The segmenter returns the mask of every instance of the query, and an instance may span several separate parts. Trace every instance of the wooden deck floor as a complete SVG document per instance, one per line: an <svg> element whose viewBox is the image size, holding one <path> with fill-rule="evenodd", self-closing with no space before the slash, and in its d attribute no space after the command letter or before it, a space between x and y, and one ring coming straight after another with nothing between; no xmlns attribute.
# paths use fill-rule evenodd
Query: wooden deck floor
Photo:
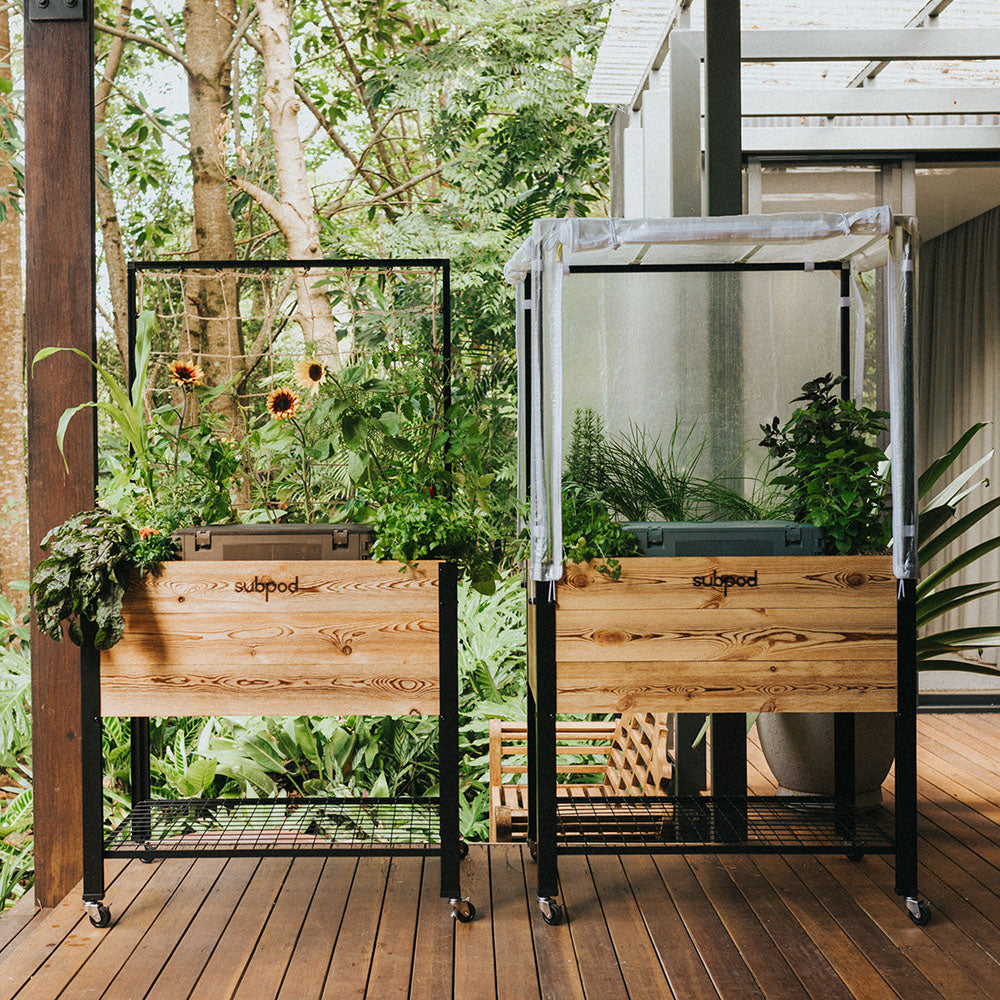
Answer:
<svg viewBox="0 0 1000 1000"><path fill-rule="evenodd" d="M894 894L891 861L873 856L856 865L840 858L746 856L563 858L560 872L568 920L556 928L544 925L533 902L534 867L525 850L513 845L473 845L462 876L480 914L474 924L455 925L437 891L436 861L415 859L183 860L117 865L107 898L117 919L110 930L94 930L82 915L78 892L50 911L35 911L24 901L0 920L0 999L5 1000L81 1000L85 998L169 1000L407 998L605 1000L744 998L815 1000L998 1000L1000 996L1000 714L920 717L921 892L933 903L932 924L918 929L907 918ZM751 746L752 783L758 787L770 780L758 751Z"/></svg>

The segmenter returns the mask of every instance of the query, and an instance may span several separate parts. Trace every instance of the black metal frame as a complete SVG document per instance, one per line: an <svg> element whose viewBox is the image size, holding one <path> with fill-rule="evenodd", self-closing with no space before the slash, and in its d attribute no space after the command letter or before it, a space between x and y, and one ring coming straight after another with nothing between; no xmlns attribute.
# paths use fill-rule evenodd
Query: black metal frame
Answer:
<svg viewBox="0 0 1000 1000"><path fill-rule="evenodd" d="M897 604L897 709L895 715L895 817L889 834L886 823L873 822L855 803L855 718L852 713L834 712L835 796L826 800L746 795L745 729L742 715L715 715L723 724L720 732L713 731L713 794L700 797L697 776L685 775L682 752L674 795L654 798L634 797L586 801L556 799L556 612L554 584L527 582L528 618L528 840L537 863L537 892L546 920L558 920L558 854L700 853L843 854L856 861L866 854L891 854L895 857L896 889L916 923L925 923L930 913L918 896L917 875L916 722L917 701L916 646L916 581L900 580ZM812 264L573 265L568 274L777 271L838 271L840 276L840 356L845 377L850 373L850 268L841 261L818 261ZM903 302L912 310L912 271L904 271ZM530 387L532 363L530 336L524 343L525 380ZM912 349L912 314L904 314L904 351ZM522 403L526 427L531 427L531 392ZM811 818L799 807L806 804L829 808ZM542 306L531 300L529 278L525 284L525 310ZM530 461L525 476L531 488ZM904 394L913 392L912 384L906 384ZM847 378L841 391L850 393ZM727 759L738 766L726 768Z"/></svg>
<svg viewBox="0 0 1000 1000"><path fill-rule="evenodd" d="M99 651L93 646L94 626L85 622L81 683L81 751L83 771L83 900L88 909L101 908L100 927L111 920L102 902L105 894L104 859L114 857L152 860L169 857L431 856L440 858L441 896L451 901L461 919L470 919L475 912L461 894L460 863L468 849L459 835L459 749L458 568L453 562L440 562L438 574L439 647L439 692L438 721L439 795L434 797L350 798L153 800L150 785L150 730L148 717L130 718L130 765L132 809L124 821L108 834L103 823L103 757ZM128 267L129 389L134 381L137 321L136 278L139 271L317 268L433 268L441 272L443 399L445 413L450 405L452 368L450 260L438 258L311 260L183 261L129 262ZM350 823L389 809L393 815L437 813L438 844L408 838L398 841L353 835L346 839L313 830L317 813L335 823ZM277 830L269 826L266 835L252 836L262 819L280 822ZM307 828L294 822L304 816L311 818Z"/></svg>

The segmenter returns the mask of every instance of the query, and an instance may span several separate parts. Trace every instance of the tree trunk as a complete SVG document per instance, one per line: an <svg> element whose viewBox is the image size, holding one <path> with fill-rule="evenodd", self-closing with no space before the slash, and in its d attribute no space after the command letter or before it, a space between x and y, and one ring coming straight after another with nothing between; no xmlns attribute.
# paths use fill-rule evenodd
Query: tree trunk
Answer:
<svg viewBox="0 0 1000 1000"><path fill-rule="evenodd" d="M29 554L25 454L25 413L24 362L25 340L21 264L21 221L16 195L16 182L9 155L0 150L0 201L4 212L0 227L0 396L4 401L5 417L0 422L0 583L4 596L22 606L25 602L25 593L10 590L10 582L29 578ZM0 8L0 75L11 80L9 6ZM15 113L9 95L1 94L0 101L3 117L11 116Z"/></svg>
<svg viewBox="0 0 1000 1000"><path fill-rule="evenodd" d="M231 47L237 15L235 0L184 0L189 102L189 136L193 183L193 260L234 260L236 256L233 225L229 209L223 147L230 97ZM185 288L186 322L180 352L201 362L209 385L231 384L234 391L218 395L211 408L223 413L230 433L241 433L235 386L244 369L242 336L236 294L236 279L233 273L208 271L188 276Z"/></svg>
<svg viewBox="0 0 1000 1000"><path fill-rule="evenodd" d="M265 88L263 103L268 113L274 148L276 172L280 190L280 200L264 199L262 205L274 218L286 241L289 258L302 260L322 258L318 220L307 176L304 151L298 126L299 99L295 91L295 69L290 42L289 6L287 0L258 0L259 31L263 57ZM296 271L295 276L297 303L295 318L301 327L306 344L318 344L335 364L340 359L332 309L324 289L308 271Z"/></svg>
<svg viewBox="0 0 1000 1000"><path fill-rule="evenodd" d="M127 267L114 193L111 187L107 161L104 153L107 141L100 127L105 122L112 85L117 75L126 41L120 36L113 36L111 42L102 77L98 80L95 90L95 124L98 130L95 136L95 163L97 174L95 193L111 299L115 340L125 373L129 370ZM132 0L121 0L116 26L121 31L127 31L131 14Z"/></svg>

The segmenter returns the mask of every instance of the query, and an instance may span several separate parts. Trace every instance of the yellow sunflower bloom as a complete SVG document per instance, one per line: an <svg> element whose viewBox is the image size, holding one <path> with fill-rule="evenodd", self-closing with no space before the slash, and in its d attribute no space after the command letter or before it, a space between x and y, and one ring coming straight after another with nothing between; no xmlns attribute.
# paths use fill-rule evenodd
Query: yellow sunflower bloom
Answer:
<svg viewBox="0 0 1000 1000"><path fill-rule="evenodd" d="M304 358L295 363L293 371L295 382L301 388L315 395L319 392L320 387L326 380L326 368L322 361L313 356Z"/></svg>
<svg viewBox="0 0 1000 1000"><path fill-rule="evenodd" d="M272 391L268 396L266 405L269 412L273 418L278 420L289 419L295 415L300 403L298 395L288 388L279 388Z"/></svg>
<svg viewBox="0 0 1000 1000"><path fill-rule="evenodd" d="M170 377L174 384L184 389L189 389L204 384L204 371L198 364L177 359L169 363L168 369Z"/></svg>

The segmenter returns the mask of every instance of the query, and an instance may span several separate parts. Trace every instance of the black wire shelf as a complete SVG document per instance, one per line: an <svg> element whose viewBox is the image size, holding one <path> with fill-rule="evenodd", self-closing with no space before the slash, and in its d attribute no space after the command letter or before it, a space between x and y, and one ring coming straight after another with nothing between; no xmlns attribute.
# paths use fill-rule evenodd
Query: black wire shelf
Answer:
<svg viewBox="0 0 1000 1000"><path fill-rule="evenodd" d="M713 797L705 796L559 798L557 805L557 841L560 854L716 853L829 853L854 855L894 853L895 847L891 815L885 810L863 811L828 798L784 796Z"/></svg>
<svg viewBox="0 0 1000 1000"><path fill-rule="evenodd" d="M104 842L105 856L149 859L153 857L325 856L336 855L424 855L441 853L439 798L365 798L201 799L140 801Z"/></svg>

